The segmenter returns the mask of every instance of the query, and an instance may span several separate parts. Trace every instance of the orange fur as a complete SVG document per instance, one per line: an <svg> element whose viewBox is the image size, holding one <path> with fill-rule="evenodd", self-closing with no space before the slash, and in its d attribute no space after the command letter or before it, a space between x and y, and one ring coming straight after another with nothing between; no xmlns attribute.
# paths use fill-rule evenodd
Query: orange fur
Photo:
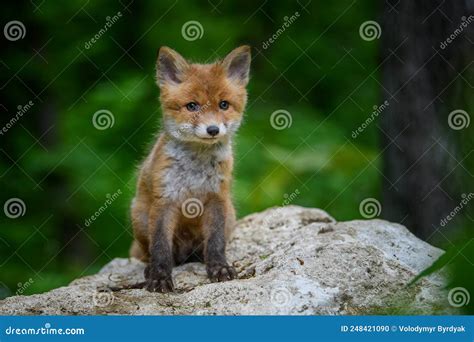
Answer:
<svg viewBox="0 0 474 342"><path fill-rule="evenodd" d="M228 239L235 222L235 213L230 194L232 180L233 158L231 151L232 136L240 123L247 100L248 65L250 61L250 47L244 46L233 50L224 60L209 64L189 64L176 52L166 47L160 49L157 67L157 73L163 117L163 130L152 149L140 168L136 194L131 207L132 221L135 239L130 250L130 255L148 263L155 249L153 242L157 234L157 221L164 222L164 228L159 236L172 247L175 263L184 262L192 253L202 255L202 261L208 261L205 256L213 254L208 251L213 232L211 227L218 226L215 215L223 213L224 238ZM200 183L202 176L200 168L209 173L209 182L195 185L191 179L183 178L183 182L175 181L173 176L180 177L180 158L189 158L194 163L193 150L197 160L209 158L211 166L198 164L196 169L185 170ZM190 218L183 214L182 207L184 201L189 198L198 199L203 205L202 215ZM203 138L201 131L212 124L219 125L226 134ZM200 106L199 112L190 112L187 106L192 101ZM223 101L227 101L229 105L224 111L221 107ZM180 131L185 126L185 135ZM213 188L214 183L218 184L218 188ZM205 153L215 153L208 157Z"/></svg>

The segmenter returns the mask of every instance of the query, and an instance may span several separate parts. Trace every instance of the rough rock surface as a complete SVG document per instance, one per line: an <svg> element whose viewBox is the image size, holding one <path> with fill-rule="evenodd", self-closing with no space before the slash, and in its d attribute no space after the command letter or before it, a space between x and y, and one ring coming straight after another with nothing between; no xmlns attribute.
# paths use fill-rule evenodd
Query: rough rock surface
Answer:
<svg viewBox="0 0 474 342"><path fill-rule="evenodd" d="M10 297L0 302L0 314L26 315L31 314L130 314L134 315L155 314L233 315L238 314L430 314L450 313L442 277L439 273L426 278L409 287L405 287L413 277L432 263L443 251L418 239L403 226L380 220L368 220L337 222L324 211L293 206L281 207L248 216L239 221L233 239L228 246L228 260L233 263L239 274L239 279L222 283L210 283L207 278L204 265L199 263L186 264L174 269L173 274L177 292L170 294L150 293L142 289L134 289L112 292L103 288L137 283L143 281L144 264L134 259L114 259L97 274L75 280L68 286L55 289L44 294Z"/></svg>

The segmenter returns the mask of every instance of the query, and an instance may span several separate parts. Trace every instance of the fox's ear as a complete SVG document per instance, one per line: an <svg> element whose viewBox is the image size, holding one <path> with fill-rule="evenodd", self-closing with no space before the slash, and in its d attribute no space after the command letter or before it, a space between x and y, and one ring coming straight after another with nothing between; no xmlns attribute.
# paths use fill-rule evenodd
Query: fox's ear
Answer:
<svg viewBox="0 0 474 342"><path fill-rule="evenodd" d="M174 84L178 84L182 82L184 73L189 66L185 59L178 53L169 47L164 46L160 48L158 55L156 75L158 84L160 86L171 83Z"/></svg>
<svg viewBox="0 0 474 342"><path fill-rule="evenodd" d="M246 45L237 48L230 52L225 58L222 63L227 72L227 76L231 79L236 81L245 86L249 80L249 75L251 59L251 51L250 46Z"/></svg>

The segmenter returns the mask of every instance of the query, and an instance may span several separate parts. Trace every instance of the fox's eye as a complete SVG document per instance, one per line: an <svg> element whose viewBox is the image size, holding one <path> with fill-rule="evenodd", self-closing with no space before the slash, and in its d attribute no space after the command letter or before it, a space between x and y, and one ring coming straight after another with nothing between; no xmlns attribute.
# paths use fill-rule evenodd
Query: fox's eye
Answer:
<svg viewBox="0 0 474 342"><path fill-rule="evenodd" d="M220 101L219 106L219 108L223 110L227 110L229 108L229 104L228 101L222 100L224 101Z"/></svg>
<svg viewBox="0 0 474 342"><path fill-rule="evenodd" d="M189 102L191 103L186 104L186 107L188 111L194 112L199 110L200 108L200 107L197 103L193 102Z"/></svg>
<svg viewBox="0 0 474 342"><path fill-rule="evenodd" d="M200 107L197 103L193 102L189 102L191 103L186 104L186 107L188 111L194 112L199 110L200 108Z"/></svg>

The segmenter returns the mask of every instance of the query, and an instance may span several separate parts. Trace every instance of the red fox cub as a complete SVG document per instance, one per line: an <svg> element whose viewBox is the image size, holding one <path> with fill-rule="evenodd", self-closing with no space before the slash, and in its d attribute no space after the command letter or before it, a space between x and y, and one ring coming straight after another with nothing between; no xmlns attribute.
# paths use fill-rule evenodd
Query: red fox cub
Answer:
<svg viewBox="0 0 474 342"><path fill-rule="evenodd" d="M195 64L187 62L179 53L167 47L160 48L157 63L157 82L159 87L163 118L162 131L154 146L140 168L136 194L131 206L132 221L135 239L130 250L130 255L148 263L145 272L145 286L149 291L166 292L173 291L172 267L188 261L205 261L209 278L213 281L230 280L237 276L234 268L227 263L225 252L226 242L235 224L235 212L231 198L231 188L233 163L232 140L241 123L247 99L246 86L248 82L251 57L249 46L241 46L228 54L223 60L210 64Z"/></svg>

